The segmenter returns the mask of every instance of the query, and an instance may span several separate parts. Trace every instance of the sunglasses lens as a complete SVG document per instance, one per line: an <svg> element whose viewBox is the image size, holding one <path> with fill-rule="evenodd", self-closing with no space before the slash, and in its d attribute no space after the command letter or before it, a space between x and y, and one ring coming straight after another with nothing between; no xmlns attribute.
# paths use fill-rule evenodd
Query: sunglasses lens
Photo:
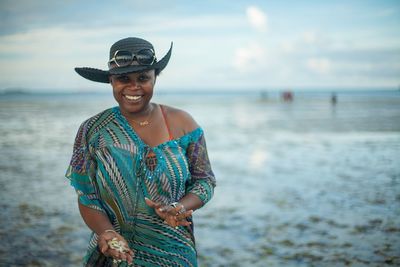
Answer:
<svg viewBox="0 0 400 267"><path fill-rule="evenodd" d="M119 67L125 67L131 65L135 60L140 65L151 65L155 60L155 56L153 51L149 49L142 49L144 50L140 50L137 54L133 54L129 51L117 51L115 55L114 54L114 58L109 61L109 67L112 68L114 64L115 65Z"/></svg>
<svg viewBox="0 0 400 267"><path fill-rule="evenodd" d="M128 51L118 51L118 52L115 56L115 61L120 67L127 66L131 64L133 60L133 55Z"/></svg>
<svg viewBox="0 0 400 267"><path fill-rule="evenodd" d="M147 49L146 49L139 51L136 56L138 63L142 65L151 65L154 61L154 54L151 50Z"/></svg>

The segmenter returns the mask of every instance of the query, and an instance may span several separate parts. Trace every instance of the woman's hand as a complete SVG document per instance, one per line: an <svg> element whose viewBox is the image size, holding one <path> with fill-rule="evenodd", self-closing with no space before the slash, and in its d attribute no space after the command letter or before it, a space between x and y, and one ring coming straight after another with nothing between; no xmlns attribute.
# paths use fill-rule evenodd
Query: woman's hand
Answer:
<svg viewBox="0 0 400 267"><path fill-rule="evenodd" d="M185 207L181 204L175 207L174 207L170 205L165 205L160 203L154 202L151 200L145 197L145 201L148 206L154 209L157 215L166 223L172 227L184 226L188 226L192 223L188 221L185 219L189 217L193 214L193 210L185 211Z"/></svg>
<svg viewBox="0 0 400 267"><path fill-rule="evenodd" d="M104 255L108 257L112 257L113 259L118 260L126 261L130 264L132 263L134 255L133 251L129 248L128 244L124 238L121 235L114 231L106 231L99 235L98 240L98 245L100 249L100 250ZM110 247L108 243L115 238L116 238L116 240L121 242L126 249L123 253L117 250Z"/></svg>

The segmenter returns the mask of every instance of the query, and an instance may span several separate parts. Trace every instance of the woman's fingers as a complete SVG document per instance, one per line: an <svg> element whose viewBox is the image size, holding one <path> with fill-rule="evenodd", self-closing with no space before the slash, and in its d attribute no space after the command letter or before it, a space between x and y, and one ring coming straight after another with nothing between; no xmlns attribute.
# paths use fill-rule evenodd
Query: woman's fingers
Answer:
<svg viewBox="0 0 400 267"><path fill-rule="evenodd" d="M191 222L190 222L186 220L181 220L179 221L175 219L172 219L164 221L171 227L177 228L179 226L187 226L191 225Z"/></svg>
<svg viewBox="0 0 400 267"><path fill-rule="evenodd" d="M184 206L182 205L180 205L176 207L174 207L170 205L165 205L167 206L164 206L158 209L162 212L169 213L167 214L174 215L179 214L182 209L184 209Z"/></svg>
<svg viewBox="0 0 400 267"><path fill-rule="evenodd" d="M132 255L131 257L130 255L126 253L120 252L114 249L110 249L109 251L109 255L113 258L117 260L128 261L128 257L130 257L130 259L132 259Z"/></svg>
<svg viewBox="0 0 400 267"><path fill-rule="evenodd" d="M154 208L156 212L165 222L166 223L172 227L183 226L188 226L192 223L188 221L185 219L191 216L192 216L193 210L185 211L184 207L182 204L175 207L171 205L162 205L161 203L157 203L145 197L145 201L148 206Z"/></svg>
<svg viewBox="0 0 400 267"><path fill-rule="evenodd" d="M119 259L125 261L127 261L127 258L126 253L119 253Z"/></svg>
<svg viewBox="0 0 400 267"><path fill-rule="evenodd" d="M102 253L107 257L112 257L110 253L109 254L109 249L108 249L103 252Z"/></svg>
<svg viewBox="0 0 400 267"><path fill-rule="evenodd" d="M186 220L179 220L181 221L177 221L177 224L180 226L188 226L192 224L192 223Z"/></svg>
<svg viewBox="0 0 400 267"><path fill-rule="evenodd" d="M124 253L125 252L120 252L114 249L109 248L109 249L102 254L106 255L107 257L111 257L116 260L127 261L128 263L132 263L133 261L134 256L133 251L130 250Z"/></svg>
<svg viewBox="0 0 400 267"><path fill-rule="evenodd" d="M102 253L104 254L107 250L108 249L108 245L105 239L103 238L99 238L98 243L99 248L101 252Z"/></svg>
<svg viewBox="0 0 400 267"><path fill-rule="evenodd" d="M153 201L146 197L145 196L145 201L148 206L152 208L157 209L161 207L162 206L164 206L160 203L158 203Z"/></svg>
<svg viewBox="0 0 400 267"><path fill-rule="evenodd" d="M166 223L172 227L183 226L187 226L191 225L191 222L187 221L186 218L191 216L193 212L192 210L176 215L172 215L168 214L164 219Z"/></svg>
<svg viewBox="0 0 400 267"><path fill-rule="evenodd" d="M182 214L185 213L185 207L181 204L175 207L170 205L162 207L163 211L168 213L172 215ZM187 217L186 215L185 217Z"/></svg>
<svg viewBox="0 0 400 267"><path fill-rule="evenodd" d="M178 212L178 215L176 215L176 219L179 221L180 221L192 216L193 212L193 210L188 210L190 211L186 211L180 214Z"/></svg>
<svg viewBox="0 0 400 267"><path fill-rule="evenodd" d="M156 204L156 203L149 199L145 197L145 201L148 206L152 208L155 208Z"/></svg>
<svg viewBox="0 0 400 267"><path fill-rule="evenodd" d="M185 211L181 213L181 211L183 208L183 206L177 207L168 206L164 206L165 211L164 213L160 212L159 215L163 218L166 223L172 227L183 226L188 226L192 223L188 221L185 219L193 215L193 210Z"/></svg>
<svg viewBox="0 0 400 267"><path fill-rule="evenodd" d="M113 259L118 260L127 261L128 263L132 263L134 255L133 251L130 249L128 244L124 238L124 237L117 233L113 232L105 232L99 236L98 245L100 250L104 255L108 257L112 257ZM118 242L119 241L120 246L124 247L125 251L124 252L120 252L120 251L114 248L113 249L109 243L109 242L115 238Z"/></svg>
<svg viewBox="0 0 400 267"><path fill-rule="evenodd" d="M118 250L113 249L109 249L108 252L109 255L113 258L119 260L120 258L120 252L116 251Z"/></svg>
<svg viewBox="0 0 400 267"><path fill-rule="evenodd" d="M172 206L166 205L159 208L160 211L165 213L174 214L175 207L174 209Z"/></svg>
<svg viewBox="0 0 400 267"><path fill-rule="evenodd" d="M133 255L132 255L128 253L126 253L126 257L127 261L129 264L132 263L133 259Z"/></svg>

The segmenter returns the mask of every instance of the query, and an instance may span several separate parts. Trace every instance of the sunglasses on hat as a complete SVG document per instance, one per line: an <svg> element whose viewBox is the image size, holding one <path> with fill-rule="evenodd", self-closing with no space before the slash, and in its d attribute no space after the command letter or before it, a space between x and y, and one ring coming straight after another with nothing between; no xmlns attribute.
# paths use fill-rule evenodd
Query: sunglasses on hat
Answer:
<svg viewBox="0 0 400 267"><path fill-rule="evenodd" d="M135 61L140 65L152 65L156 59L154 51L151 49L143 49L135 53L133 53L129 51L117 50L114 54L113 58L110 59L108 63L109 68L111 68L114 64L118 67L123 67L131 65Z"/></svg>

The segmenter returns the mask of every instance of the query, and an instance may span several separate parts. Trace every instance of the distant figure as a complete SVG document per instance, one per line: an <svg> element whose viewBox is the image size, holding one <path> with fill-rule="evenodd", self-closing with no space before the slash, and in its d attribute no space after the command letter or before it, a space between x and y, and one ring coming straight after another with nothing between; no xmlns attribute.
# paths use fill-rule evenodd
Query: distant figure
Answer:
<svg viewBox="0 0 400 267"><path fill-rule="evenodd" d="M286 91L282 93L282 99L286 102L292 102L293 100L293 93L290 91Z"/></svg>
<svg viewBox="0 0 400 267"><path fill-rule="evenodd" d="M331 103L332 105L336 105L337 101L337 97L335 93L332 93L331 98Z"/></svg>

